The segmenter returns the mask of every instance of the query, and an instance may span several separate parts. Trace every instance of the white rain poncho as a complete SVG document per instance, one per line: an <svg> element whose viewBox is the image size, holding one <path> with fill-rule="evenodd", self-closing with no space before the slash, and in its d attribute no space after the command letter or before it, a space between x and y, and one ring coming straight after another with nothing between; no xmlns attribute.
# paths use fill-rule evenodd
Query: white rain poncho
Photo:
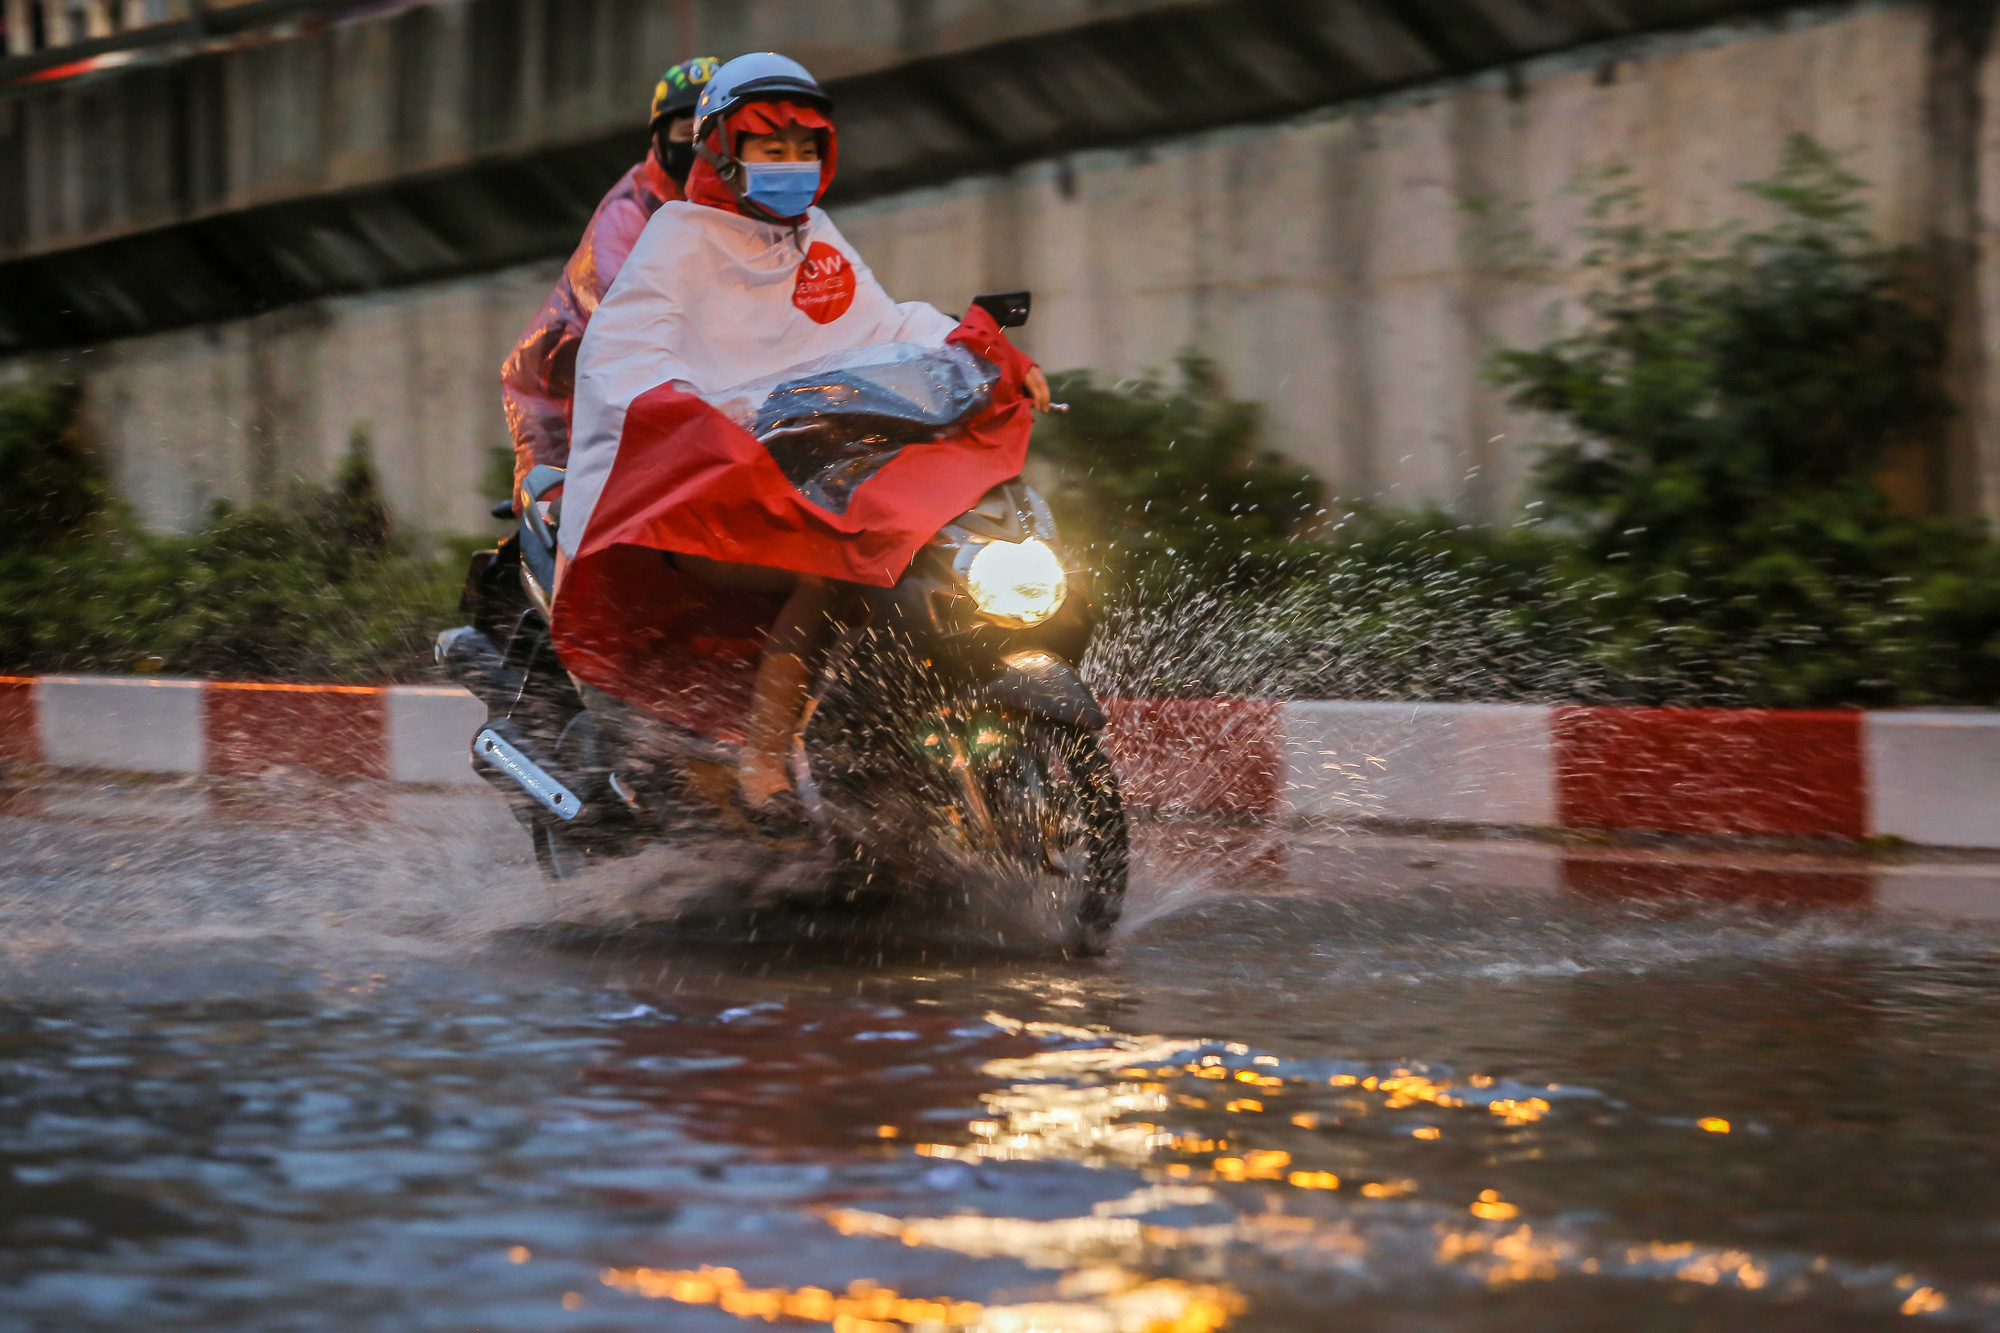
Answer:
<svg viewBox="0 0 2000 1333"><path fill-rule="evenodd" d="M731 389L838 352L881 342L941 347L958 322L923 302L894 303L822 209L812 208L800 228L768 223L704 205L672 201L656 211L588 327L578 354L570 456L561 537L564 550L573 558L617 458L628 408L637 397L664 384L721 404Z"/></svg>

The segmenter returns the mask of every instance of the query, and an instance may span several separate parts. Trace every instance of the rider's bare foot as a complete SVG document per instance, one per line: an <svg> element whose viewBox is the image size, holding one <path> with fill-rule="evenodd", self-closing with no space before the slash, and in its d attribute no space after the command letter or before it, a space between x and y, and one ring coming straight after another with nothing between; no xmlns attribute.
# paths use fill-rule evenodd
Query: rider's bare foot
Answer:
<svg viewBox="0 0 2000 1333"><path fill-rule="evenodd" d="M781 760L766 760L746 755L741 763L738 776L738 788L745 805L754 810L762 807L780 794L791 791L791 782Z"/></svg>
<svg viewBox="0 0 2000 1333"><path fill-rule="evenodd" d="M810 823L803 805L795 791L786 783L773 790L767 790L760 796L753 796L746 772L733 796L732 805L736 812L759 833L774 838L789 839L809 832Z"/></svg>

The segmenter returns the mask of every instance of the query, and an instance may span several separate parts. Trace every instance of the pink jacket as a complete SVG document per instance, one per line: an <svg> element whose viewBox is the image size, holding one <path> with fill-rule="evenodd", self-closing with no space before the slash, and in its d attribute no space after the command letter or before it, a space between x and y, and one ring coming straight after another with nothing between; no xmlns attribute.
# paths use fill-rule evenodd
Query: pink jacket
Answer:
<svg viewBox="0 0 2000 1333"><path fill-rule="evenodd" d="M503 404L514 447L516 484L536 464L568 465L575 358L585 328L653 213L665 202L684 197L650 150L646 158L627 172L601 201L545 305L525 327L501 369Z"/></svg>

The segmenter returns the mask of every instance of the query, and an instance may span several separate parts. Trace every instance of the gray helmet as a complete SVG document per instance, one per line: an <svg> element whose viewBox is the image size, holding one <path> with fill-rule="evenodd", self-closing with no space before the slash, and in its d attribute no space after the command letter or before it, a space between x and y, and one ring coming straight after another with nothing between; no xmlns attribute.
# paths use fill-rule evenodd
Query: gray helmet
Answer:
<svg viewBox="0 0 2000 1333"><path fill-rule="evenodd" d="M742 55L723 64L704 85L696 110L696 139L703 139L716 122L741 106L758 101L792 101L809 105L830 113L833 103L810 73L800 63L771 51Z"/></svg>

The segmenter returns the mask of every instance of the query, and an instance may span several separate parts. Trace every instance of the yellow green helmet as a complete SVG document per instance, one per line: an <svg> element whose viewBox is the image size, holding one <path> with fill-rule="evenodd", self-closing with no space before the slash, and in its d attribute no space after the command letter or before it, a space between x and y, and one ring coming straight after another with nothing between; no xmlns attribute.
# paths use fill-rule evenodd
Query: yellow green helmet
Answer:
<svg viewBox="0 0 2000 1333"><path fill-rule="evenodd" d="M670 67L657 82L651 105L650 123L656 127L663 120L682 115L692 116L704 87L722 63L715 57L703 56L689 59Z"/></svg>

